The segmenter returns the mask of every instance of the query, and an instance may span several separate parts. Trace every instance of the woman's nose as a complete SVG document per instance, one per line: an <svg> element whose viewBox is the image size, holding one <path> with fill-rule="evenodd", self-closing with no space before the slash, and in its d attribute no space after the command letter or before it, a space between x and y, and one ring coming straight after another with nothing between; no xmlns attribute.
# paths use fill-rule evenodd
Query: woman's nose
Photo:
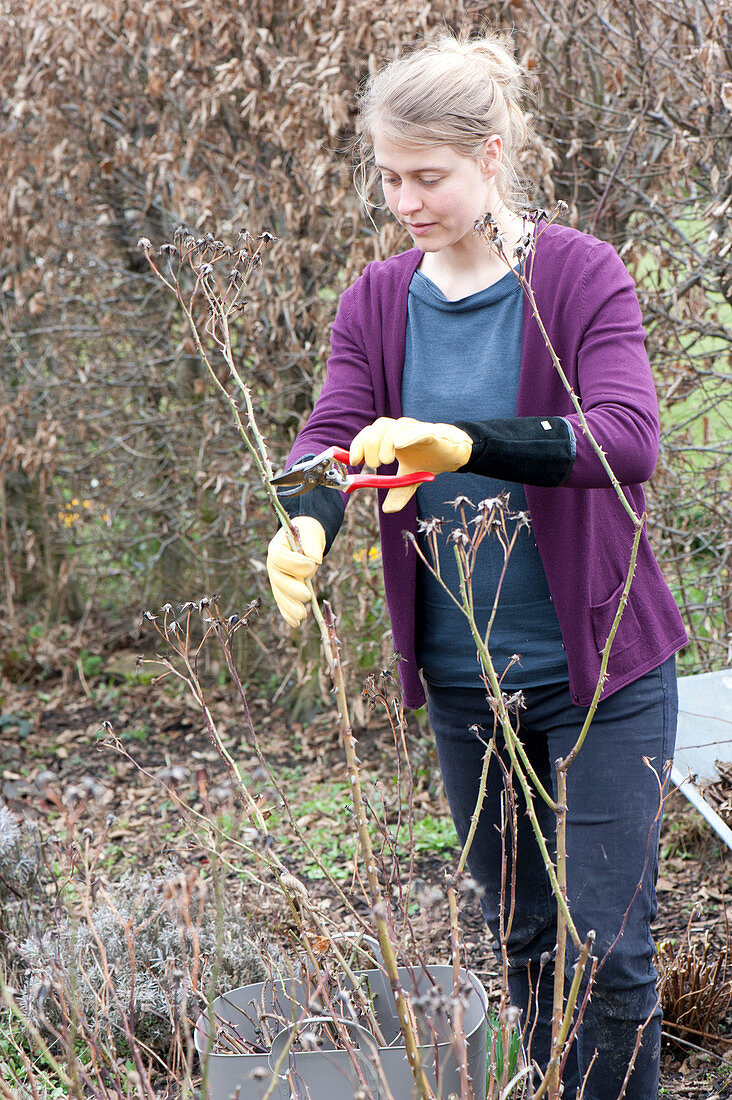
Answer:
<svg viewBox="0 0 732 1100"><path fill-rule="evenodd" d="M403 182L400 189L397 211L401 214L405 215L419 209L422 204L417 190L413 185Z"/></svg>

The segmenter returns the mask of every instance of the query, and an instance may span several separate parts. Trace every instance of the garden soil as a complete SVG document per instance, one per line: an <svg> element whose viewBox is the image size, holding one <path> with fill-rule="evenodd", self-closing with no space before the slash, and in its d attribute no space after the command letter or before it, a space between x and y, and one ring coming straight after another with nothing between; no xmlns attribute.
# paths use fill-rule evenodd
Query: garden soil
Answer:
<svg viewBox="0 0 732 1100"><path fill-rule="evenodd" d="M207 734L196 701L168 686L91 680L84 676L65 684L2 685L2 718L0 726L0 794L9 807L50 833L58 828L60 804L74 804L79 830L90 828L98 839L104 836L103 874L110 880L132 866L156 871L164 857L205 871L207 855L185 826L164 784L174 783L178 798L200 812L212 804L237 815L225 767ZM699 942L708 934L717 953L729 937L724 903L731 894L730 867L711 832L677 792L668 799L658 884L659 916L654 929L656 939ZM290 722L283 706L255 696L248 700L253 726L274 774L280 774L295 816L309 825L325 810L312 808L311 793L347 776L334 711L319 713L307 722ZM666 1027L662 1064L662 1095L687 1100L732 1098L732 1019L727 1018L716 1037L698 1037L698 1046L680 1045ZM237 701L230 689L217 687L212 705L222 734L246 777L261 787L261 799L276 813L277 798L269 792ZM420 766L415 767L416 813L439 819L448 816L435 761L424 732L410 718L410 739ZM359 754L369 783L394 776L394 741L385 719L374 711L359 732ZM498 973L474 900L461 910L462 931L468 964L483 978L491 995L497 999ZM329 918L349 924L343 904L328 879L308 877L284 844L283 853L294 874L304 878L312 900ZM290 934L289 918L274 892L251 889L250 916L285 942ZM426 846L417 856L413 874L427 890L444 892L444 877L455 861L442 842L436 855ZM434 905L420 928L429 962L449 961L446 903ZM349 867L328 856L346 893L354 888ZM287 825L279 824L274 841L283 840Z"/></svg>

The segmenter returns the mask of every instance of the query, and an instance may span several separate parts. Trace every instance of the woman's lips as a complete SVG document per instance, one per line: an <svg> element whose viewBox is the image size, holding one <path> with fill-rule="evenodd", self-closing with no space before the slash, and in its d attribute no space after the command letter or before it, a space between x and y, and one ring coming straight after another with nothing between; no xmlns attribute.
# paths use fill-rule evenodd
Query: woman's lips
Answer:
<svg viewBox="0 0 732 1100"><path fill-rule="evenodd" d="M421 224L407 223L407 227L410 233L416 236L424 235L434 228L436 223L423 223Z"/></svg>

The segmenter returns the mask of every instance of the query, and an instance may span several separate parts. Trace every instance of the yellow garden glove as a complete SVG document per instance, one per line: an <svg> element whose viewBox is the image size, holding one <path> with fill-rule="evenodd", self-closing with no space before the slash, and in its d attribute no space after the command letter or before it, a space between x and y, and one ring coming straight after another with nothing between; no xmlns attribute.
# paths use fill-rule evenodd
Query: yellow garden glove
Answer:
<svg viewBox="0 0 732 1100"><path fill-rule="evenodd" d="M406 474L421 470L436 474L457 470L468 462L472 452L473 441L465 431L453 425L441 423L425 423L406 416L398 419L380 418L357 434L350 446L350 465L364 464L373 468L398 460L398 474ZM419 485L391 488L383 504L383 512L388 513L401 511L416 491Z"/></svg>
<svg viewBox="0 0 732 1100"><path fill-rule="evenodd" d="M326 536L323 526L314 517L300 516L291 521L299 534L302 552L292 550L284 527L279 529L269 544L267 559L267 569L272 591L281 615L291 627L296 627L305 619L310 598L310 593L306 582L313 577L322 560L326 542Z"/></svg>

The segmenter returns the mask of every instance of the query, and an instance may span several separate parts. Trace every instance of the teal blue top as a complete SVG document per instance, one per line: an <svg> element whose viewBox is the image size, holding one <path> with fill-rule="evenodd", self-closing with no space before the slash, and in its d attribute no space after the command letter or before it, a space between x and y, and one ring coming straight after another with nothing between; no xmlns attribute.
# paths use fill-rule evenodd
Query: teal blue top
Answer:
<svg viewBox="0 0 732 1100"><path fill-rule="evenodd" d="M516 416L523 320L523 293L512 271L488 288L457 301L449 301L430 279L417 270L410 282L402 394L403 414L422 421L451 423L459 419L483 420ZM567 681L568 669L557 616L549 592L546 576L531 529L520 530L507 565L488 646L500 677L516 653L522 658L508 670L502 687L511 690ZM417 599L417 659L428 682L453 686L479 686L481 681L475 646L465 617L425 566L419 565ZM417 505L420 522L436 516L445 520L438 538L441 575L455 595L459 592L457 567L448 534L461 520L451 502L460 495L475 503L508 491L510 512L528 511L523 485L470 474L443 474L417 490ZM500 540L492 536L485 539L478 552L472 585L477 626L484 637L505 560ZM424 531L419 536L421 546L430 560ZM476 514L468 507L469 519Z"/></svg>

